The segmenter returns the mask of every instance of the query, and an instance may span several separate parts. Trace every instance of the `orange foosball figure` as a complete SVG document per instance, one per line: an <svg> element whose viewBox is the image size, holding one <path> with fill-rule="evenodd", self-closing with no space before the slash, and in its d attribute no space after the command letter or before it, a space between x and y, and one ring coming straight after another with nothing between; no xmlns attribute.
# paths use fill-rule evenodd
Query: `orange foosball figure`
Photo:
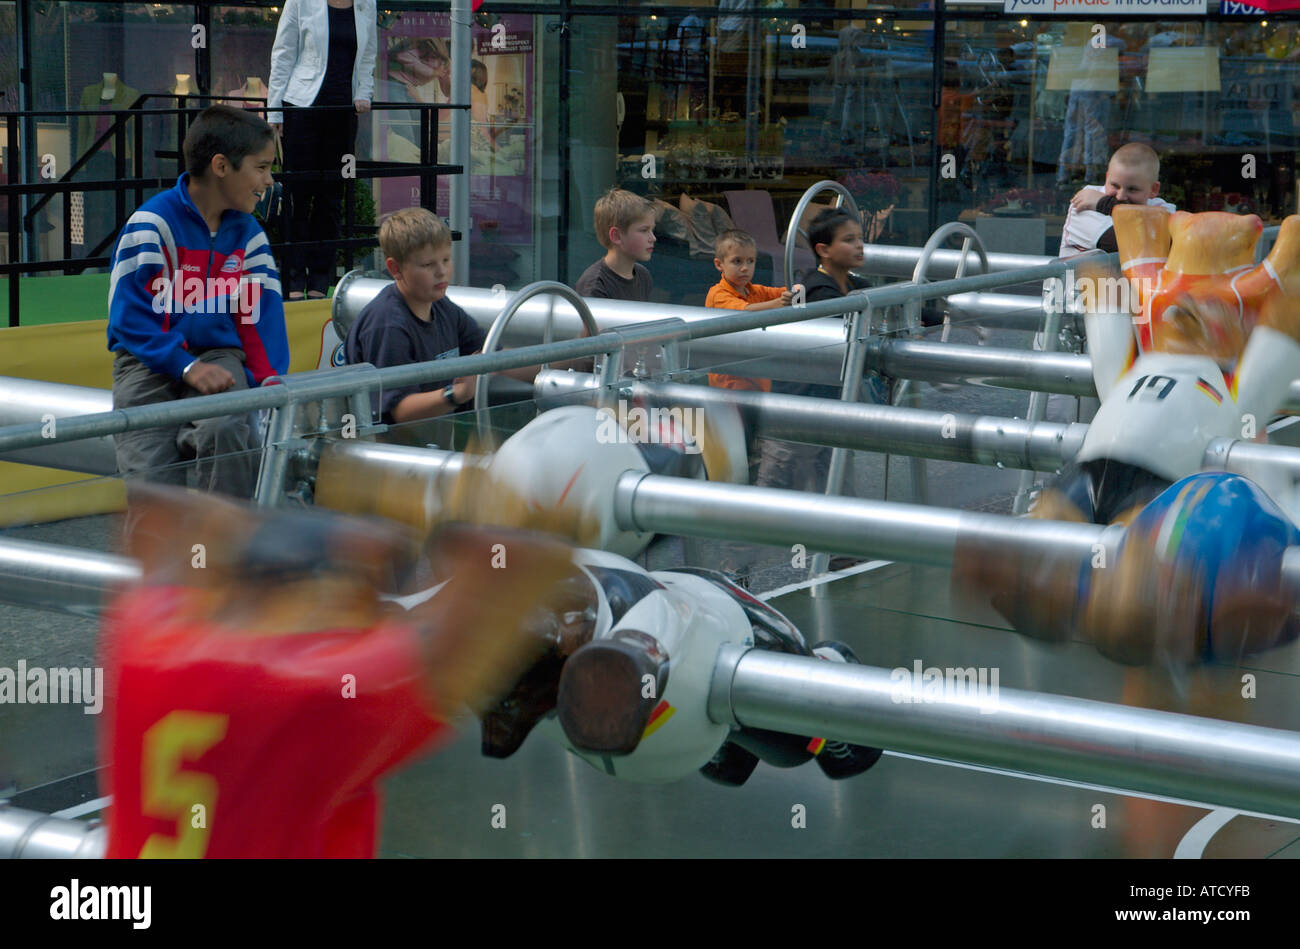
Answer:
<svg viewBox="0 0 1300 949"><path fill-rule="evenodd" d="M1112 659L1138 665L1231 660L1294 639L1293 594L1282 580L1281 562L1286 548L1296 542L1300 492L1276 467L1255 465L1243 476L1199 474L1212 440L1259 438L1300 374L1300 216L1287 217L1266 260L1253 264L1262 222L1253 215L1167 213L1157 207L1122 207L1113 212L1123 277L1079 269L1093 376L1102 403L1075 458L1043 492L1031 517L1124 526L1123 540L1111 559L1094 550L1090 563L995 549L978 537L964 540L955 553L953 580L958 595L980 594L1021 633L1054 642L1082 637ZM1123 306L1107 291L1133 288Z"/></svg>

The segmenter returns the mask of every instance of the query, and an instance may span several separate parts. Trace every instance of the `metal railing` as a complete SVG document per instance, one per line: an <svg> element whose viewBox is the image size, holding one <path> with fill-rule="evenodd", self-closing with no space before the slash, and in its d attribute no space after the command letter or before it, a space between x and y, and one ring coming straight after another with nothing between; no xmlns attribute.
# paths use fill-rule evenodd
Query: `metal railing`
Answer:
<svg viewBox="0 0 1300 949"><path fill-rule="evenodd" d="M149 93L138 97L129 108L110 113L111 125L92 141L69 169L53 181L17 182L28 143L18 137L23 121L40 117L59 119L106 116L103 112L88 110L39 110L7 112L4 117L8 143L5 184L0 184L0 197L7 200L6 229L9 243L9 261L0 265L0 277L8 277L9 327L20 325L20 275L48 272L77 273L112 263L108 253L129 216L145 199L145 191L169 189L184 170L183 143L191 119L213 102L266 101L236 97ZM357 225L354 205L356 180L408 177L420 178L421 206L434 211L438 176L464 174L463 166L437 163L437 112L469 109L468 105L375 102L371 111L418 111L419 163L357 160L354 177L344 176L343 236L335 239L274 242L272 252L279 259L286 247L326 247L344 250L346 270L353 269L353 251L377 246L374 225ZM113 192L115 219L110 231L91 245L94 235L87 235L85 257L73 257L71 195L80 192ZM175 151L155 150L154 157L176 161L177 173L169 178L145 175L145 120L175 117ZM40 217L57 194L65 196L62 211L62 258L39 261L33 235ZM103 147L111 143L114 151L114 178L110 180L80 180L76 178ZM332 180L341 172L298 171L274 173L276 180L290 183ZM299 111L328 113L351 112L354 106L304 106ZM177 107L145 108L149 100L177 101ZM200 106L187 105L192 99L206 103Z"/></svg>
<svg viewBox="0 0 1300 949"><path fill-rule="evenodd" d="M830 316L942 297L953 293L991 289L1005 284L1063 276L1068 266L1058 261L1036 267L918 285L907 283L854 292L842 298L765 311L742 311L665 330L662 324L628 327L596 336L491 353L379 369L367 364L300 374L292 398L285 387L273 385L95 414L60 419L53 437L39 421L0 428L0 453L9 451L264 409L277 409L302 400L344 397L385 387L397 387L618 352L631 343L650 341L660 344L716 336Z"/></svg>

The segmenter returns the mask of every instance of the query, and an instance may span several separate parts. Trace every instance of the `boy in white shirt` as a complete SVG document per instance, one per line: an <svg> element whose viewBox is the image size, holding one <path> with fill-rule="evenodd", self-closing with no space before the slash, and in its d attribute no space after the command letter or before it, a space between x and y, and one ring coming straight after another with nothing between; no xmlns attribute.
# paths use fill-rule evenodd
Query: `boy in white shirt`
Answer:
<svg viewBox="0 0 1300 949"><path fill-rule="evenodd" d="M1119 148L1110 159L1104 186L1093 185L1085 186L1071 199L1070 208L1063 229L1059 256L1066 257L1096 248L1111 252L1117 250L1110 214L1116 204L1143 204L1162 207L1170 213L1177 209L1157 196L1159 189L1159 158L1152 148L1142 143L1129 143Z"/></svg>

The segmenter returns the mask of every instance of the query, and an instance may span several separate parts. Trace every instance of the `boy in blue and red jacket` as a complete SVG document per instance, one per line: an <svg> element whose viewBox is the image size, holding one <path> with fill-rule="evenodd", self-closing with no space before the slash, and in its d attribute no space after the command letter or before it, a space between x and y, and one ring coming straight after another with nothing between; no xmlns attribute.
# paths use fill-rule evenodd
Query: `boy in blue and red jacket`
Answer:
<svg viewBox="0 0 1300 949"><path fill-rule="evenodd" d="M114 249L109 296L108 348L116 353L113 369L114 408L124 408L261 385L266 379L288 371L289 355L280 283L266 235L252 213L262 193L273 185L274 131L261 119L241 109L215 105L198 115L183 143L186 168L174 188L147 200L128 220ZM189 461L193 460L199 488L247 498L253 492L258 464L246 415L203 419L174 427L125 432L114 437L120 474L185 486Z"/></svg>

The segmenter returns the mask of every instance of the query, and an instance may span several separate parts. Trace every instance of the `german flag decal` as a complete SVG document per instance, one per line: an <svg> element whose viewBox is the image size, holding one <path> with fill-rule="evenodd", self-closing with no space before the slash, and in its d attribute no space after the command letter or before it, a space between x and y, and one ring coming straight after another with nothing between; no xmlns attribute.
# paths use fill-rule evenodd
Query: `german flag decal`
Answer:
<svg viewBox="0 0 1300 949"><path fill-rule="evenodd" d="M1216 404L1221 404L1223 400L1223 396L1219 393L1215 387L1205 380L1197 377L1197 388L1214 400Z"/></svg>
<svg viewBox="0 0 1300 949"><path fill-rule="evenodd" d="M675 710L666 700L660 702L653 712L648 723L641 740L645 740L673 716Z"/></svg>
<svg viewBox="0 0 1300 949"><path fill-rule="evenodd" d="M815 738L810 741L806 749L811 752L814 756L818 755L826 743L826 739Z"/></svg>

